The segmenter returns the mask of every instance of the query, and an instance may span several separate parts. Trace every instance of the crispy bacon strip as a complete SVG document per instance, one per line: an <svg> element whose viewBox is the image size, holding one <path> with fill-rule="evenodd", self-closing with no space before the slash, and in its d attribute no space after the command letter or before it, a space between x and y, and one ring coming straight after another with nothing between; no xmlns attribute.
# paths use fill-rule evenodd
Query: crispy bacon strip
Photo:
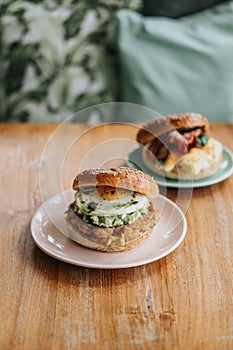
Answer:
<svg viewBox="0 0 233 350"><path fill-rule="evenodd" d="M170 151L174 151L178 154L183 155L189 152L190 148L194 147L198 147L198 136L203 134L204 130L201 128L196 128L196 129L185 131L179 132L178 130L174 130L168 133L161 136L160 139L156 138L147 146L149 151L150 157L156 157L158 161L165 159Z"/></svg>

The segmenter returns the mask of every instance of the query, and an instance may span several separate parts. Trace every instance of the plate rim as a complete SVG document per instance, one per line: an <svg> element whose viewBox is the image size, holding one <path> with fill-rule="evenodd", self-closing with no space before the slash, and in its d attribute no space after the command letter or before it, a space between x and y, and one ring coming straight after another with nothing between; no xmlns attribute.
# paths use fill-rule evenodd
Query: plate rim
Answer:
<svg viewBox="0 0 233 350"><path fill-rule="evenodd" d="M227 172L215 179L212 179L212 182L209 178L212 176L201 179L189 181L191 182L190 183L186 180L181 180L177 181L176 179L168 179L163 180L163 178L158 175L154 176L155 179L158 184L159 185L163 187L172 188L182 188L180 189L189 188L198 188L210 186L221 182L225 180L230 177L233 173L233 153L229 148L222 144L223 149L223 153L225 152L231 160L231 168ZM133 162L130 161L129 157L130 153L134 150L140 149L142 147L138 144L136 144L128 153L126 157L126 165L130 167L134 166ZM145 169L142 171L146 172L152 176L153 176L153 173L145 165Z"/></svg>
<svg viewBox="0 0 233 350"><path fill-rule="evenodd" d="M182 229L181 233L179 237L171 247L160 254L150 258L138 261L126 263L113 264L93 263L82 262L60 256L50 249L46 248L37 237L40 233L34 231L34 221L39 212L42 210L44 211L45 215L49 216L44 206L46 202L50 201L60 195L63 195L68 192L74 192L71 190L66 190L55 195L49 198L40 205L35 211L32 217L30 224L30 232L34 242L37 247L43 252L59 261L60 261L77 266L84 267L99 269L118 269L127 268L145 265L152 262L156 261L170 254L181 244L185 237L187 232L187 221L185 215L179 206L174 202L168 198L160 194L158 196L159 198L173 206L179 214L181 218L182 222ZM118 252L108 253L95 251L96 254L100 253L101 254L127 254L127 251L123 252ZM60 234L64 236L65 239L70 240L61 231ZM84 247L83 247L79 245L79 249L89 249ZM53 222L48 218L53 226L55 226ZM132 249L136 249L136 247Z"/></svg>

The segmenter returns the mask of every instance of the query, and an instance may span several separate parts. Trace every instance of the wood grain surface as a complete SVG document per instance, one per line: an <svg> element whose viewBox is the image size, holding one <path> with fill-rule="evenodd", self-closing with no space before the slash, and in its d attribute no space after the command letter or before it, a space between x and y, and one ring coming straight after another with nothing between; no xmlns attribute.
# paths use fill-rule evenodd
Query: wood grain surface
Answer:
<svg viewBox="0 0 233 350"><path fill-rule="evenodd" d="M185 207L188 226L187 234L184 241L174 252L163 258L147 265L124 269L109 270L80 267L61 262L47 255L34 245L30 232L30 221L35 210L39 207L43 200L58 190L70 188L73 178L78 170L89 165L91 158L103 165L116 164L123 160L125 152L132 147L137 127L116 125L88 128L84 125L67 125L61 130L54 125L0 124L0 152L1 156L0 169L0 223L1 270L0 279L0 350L55 350L59 349L74 350L110 349L114 350L161 349L175 350L206 349L233 349L233 176L222 182L208 187L194 189L191 197L185 190L179 196L179 203ZM211 126L211 133L233 151L233 125L215 124ZM178 194L176 189L171 189L165 194L176 202ZM121 139L117 147L115 139ZM106 144L109 152L104 152Z"/></svg>

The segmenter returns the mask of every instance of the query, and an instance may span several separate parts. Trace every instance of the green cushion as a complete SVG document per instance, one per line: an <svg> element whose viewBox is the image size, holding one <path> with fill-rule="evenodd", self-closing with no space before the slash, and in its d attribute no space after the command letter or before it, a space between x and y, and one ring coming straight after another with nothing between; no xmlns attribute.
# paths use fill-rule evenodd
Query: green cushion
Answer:
<svg viewBox="0 0 233 350"><path fill-rule="evenodd" d="M191 14L198 12L215 5L226 0L198 0L200 1L194 0L178 0L174 1L168 0L144 0L143 3L142 13L148 16L162 16L175 18Z"/></svg>
<svg viewBox="0 0 233 350"><path fill-rule="evenodd" d="M124 10L118 12L116 18L116 28L115 35L119 69L119 79L120 101L136 103L153 109L163 115L174 113L191 111L201 113L214 122L233 121L233 1L213 7L200 13L178 19L174 19L158 17L145 17L132 11Z"/></svg>

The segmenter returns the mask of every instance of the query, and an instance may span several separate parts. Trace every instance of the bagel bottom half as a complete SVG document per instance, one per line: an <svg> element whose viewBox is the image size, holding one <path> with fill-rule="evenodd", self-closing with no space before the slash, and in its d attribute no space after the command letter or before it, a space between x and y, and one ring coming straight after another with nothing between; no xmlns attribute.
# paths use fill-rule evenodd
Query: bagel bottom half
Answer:
<svg viewBox="0 0 233 350"><path fill-rule="evenodd" d="M133 223L114 227L105 228L92 225L85 222L72 210L72 203L69 207L66 216L66 221L68 233L68 237L74 241L88 248L107 252L126 251L138 245L148 237L150 236L159 218L159 210L155 207L153 202L151 202L147 213Z"/></svg>
<svg viewBox="0 0 233 350"><path fill-rule="evenodd" d="M158 162L156 159L152 160L147 154L148 150L147 147L143 147L142 152L142 159L147 168L153 172L159 175L164 176L168 178L174 179L189 180L194 180L204 178L212 175L216 172L220 165L222 158L222 147L221 143L213 138L209 138L208 142L201 148L191 148L188 153L176 159L170 154L168 155L168 159L163 163Z"/></svg>

